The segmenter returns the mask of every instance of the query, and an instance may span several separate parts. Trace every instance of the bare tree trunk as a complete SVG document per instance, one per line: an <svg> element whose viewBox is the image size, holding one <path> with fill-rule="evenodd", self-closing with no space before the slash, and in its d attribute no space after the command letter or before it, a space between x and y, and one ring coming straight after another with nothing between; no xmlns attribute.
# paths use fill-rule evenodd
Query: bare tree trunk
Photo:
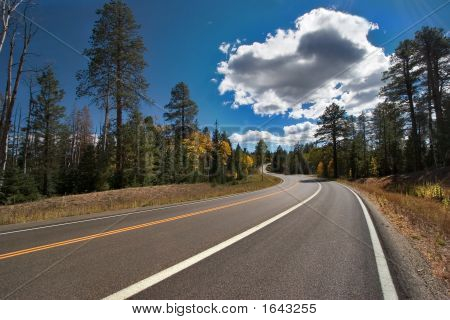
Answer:
<svg viewBox="0 0 450 320"><path fill-rule="evenodd" d="M384 153L384 158L383 156L384 166L383 175L389 174L390 172L388 160L388 156L387 139L386 117L386 115L385 110L383 110L383 135Z"/></svg>
<svg viewBox="0 0 450 320"><path fill-rule="evenodd" d="M21 116L21 111L20 109L18 110L19 114L17 116L17 111L15 112L13 130L12 148L11 152L12 158L12 162L11 163L13 167L16 167L17 165L20 137Z"/></svg>
<svg viewBox="0 0 450 320"><path fill-rule="evenodd" d="M106 99L105 109L105 113L103 131L103 146L102 146L104 153L106 150L107 146L107 142L108 134L110 127L110 121L109 114L110 110L109 103L109 99L108 95Z"/></svg>
<svg viewBox="0 0 450 320"><path fill-rule="evenodd" d="M337 148L337 138L336 133L333 133L333 157L334 173L333 171L334 178L338 178L338 165Z"/></svg>
<svg viewBox="0 0 450 320"><path fill-rule="evenodd" d="M3 163L2 168L1 168L4 173L6 171L6 167L8 151L8 144L6 144L5 147L4 151L5 153L5 159ZM3 179L1 179L0 182L0 187L3 186ZM1 175L2 178L5 175ZM6 138L8 139L8 135Z"/></svg>
<svg viewBox="0 0 450 320"><path fill-rule="evenodd" d="M45 195L49 195L49 163L50 159L49 158L50 138L50 134L48 116L46 116L45 131L44 136L44 140L43 161L44 166L43 179L43 184L42 188L44 196ZM48 111L44 111L47 113L48 115Z"/></svg>
<svg viewBox="0 0 450 320"><path fill-rule="evenodd" d="M123 188L123 144L122 121L122 107L121 98L118 96L116 108L117 114L116 122L117 130L116 135L117 139L116 156L116 168L117 188Z"/></svg>
<svg viewBox="0 0 450 320"><path fill-rule="evenodd" d="M364 119L363 128L363 153L364 171L364 177L366 177L368 176L368 172L367 153L367 141L366 124Z"/></svg>
<svg viewBox="0 0 450 320"><path fill-rule="evenodd" d="M23 44L18 63L15 72L14 84L12 85L13 80L12 78L13 60L15 41L14 41L16 29L13 34L10 43L10 52L8 62L8 70L4 107L2 112L2 116L0 120L0 166L4 172L6 160L6 149L8 132L10 127L12 114L14 107L25 60L25 57L28 51L29 45L34 34L30 24L24 17L23 38ZM27 14L24 11L24 16Z"/></svg>
<svg viewBox="0 0 450 320"><path fill-rule="evenodd" d="M73 163L74 163L75 159L75 155L76 151L75 152L77 134L76 129L76 107L75 107L72 113L72 129L70 141L70 146L71 144L70 151L70 162Z"/></svg>
<svg viewBox="0 0 450 320"><path fill-rule="evenodd" d="M122 82L122 63L119 58L116 62L116 89L115 87L116 93L116 137L117 141L116 152L116 187L120 188L124 188L124 164L123 135L122 129L123 123L123 115ZM121 49L119 46L118 53L120 53ZM120 54L117 55L120 56Z"/></svg>
<svg viewBox="0 0 450 320"><path fill-rule="evenodd" d="M0 166L3 174L6 169L7 145L10 122L12 110L11 109L11 94L12 72L13 64L14 60L13 56L15 44L15 31L10 40L10 47L8 59L7 76L5 92L3 105L2 112L0 120Z"/></svg>
<svg viewBox="0 0 450 320"><path fill-rule="evenodd" d="M23 1L23 0L16 1L2 0L1 13L2 25L2 29L0 35L0 53L1 53L10 25L11 14L14 12Z"/></svg>
<svg viewBox="0 0 450 320"><path fill-rule="evenodd" d="M137 123L136 140L137 155L136 164L137 172L136 181L139 181L140 175L141 177L140 159L140 151L141 153L140 146L140 122Z"/></svg>
<svg viewBox="0 0 450 320"><path fill-rule="evenodd" d="M24 139L23 156L23 173L26 174L27 172L28 148L29 150L29 137L31 129L31 116L34 102L33 101L32 82L32 78L30 81L30 90L29 92L30 96L29 101L29 105L25 135Z"/></svg>
<svg viewBox="0 0 450 320"><path fill-rule="evenodd" d="M427 84L427 99L428 119L428 123L430 146L430 151L432 156L433 164L433 165L436 169L438 165L437 160L436 148L434 138L434 136L432 118L432 110L431 83L430 78L428 75Z"/></svg>
<svg viewBox="0 0 450 320"><path fill-rule="evenodd" d="M404 62L403 70L405 81L406 90L408 98L408 102L410 115L411 125L411 133L413 142L414 166L414 171L421 169L421 163L420 147L420 143L418 135L417 124L414 107L413 95L413 91L410 74L409 72L410 68L409 61Z"/></svg>

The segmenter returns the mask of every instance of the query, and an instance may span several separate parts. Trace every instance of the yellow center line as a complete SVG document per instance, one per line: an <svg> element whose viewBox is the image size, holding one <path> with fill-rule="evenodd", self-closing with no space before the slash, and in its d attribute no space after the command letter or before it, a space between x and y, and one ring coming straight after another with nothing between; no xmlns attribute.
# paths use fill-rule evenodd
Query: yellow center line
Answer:
<svg viewBox="0 0 450 320"><path fill-rule="evenodd" d="M284 192L293 188L297 184L295 184L285 189L268 194L256 197L245 200L239 201L225 205L214 207L207 209L192 212L172 217L136 225L90 235L81 237L34 247L6 253L0 255L0 260L6 259L35 252L41 251L72 244L109 236L134 230L145 228L156 225L204 214L240 205L265 198Z"/></svg>

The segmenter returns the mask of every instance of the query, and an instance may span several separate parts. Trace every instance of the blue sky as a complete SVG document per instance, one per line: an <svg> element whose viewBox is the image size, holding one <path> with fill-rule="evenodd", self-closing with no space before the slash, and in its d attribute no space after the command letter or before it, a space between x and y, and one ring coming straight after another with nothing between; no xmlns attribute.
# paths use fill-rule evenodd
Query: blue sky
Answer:
<svg viewBox="0 0 450 320"><path fill-rule="evenodd" d="M169 98L170 89L179 81L184 81L190 86L192 98L198 103L200 110L198 118L200 126L213 124L216 119L225 126L230 134L234 132L243 133L250 127L256 129L270 118L270 131L283 134L283 126L292 126L307 121L314 122L314 116L307 120L304 116L295 118L287 112L270 115L264 112L255 115L255 108L244 106L233 108L224 102L233 100L234 91L230 90L223 95L219 93L218 87L224 76L217 73L217 64L222 61L227 61L229 57L218 49L222 42L238 45L249 44L256 42L265 43L268 32L274 34L277 29L295 29L296 19L318 7L330 8L363 18L378 25L378 29L369 32L368 41L375 47L383 47L386 54L390 54L401 39L413 37L414 33L423 25L437 26L450 31L450 4L393 41L388 41L446 1L442 0L422 1L301 1L286 0L206 1L197 0L135 1L126 1L134 12L136 20L141 26L141 33L148 51L145 58L148 64L145 74L150 84L148 95L160 106L165 105ZM103 5L104 1L90 0L67 1L57 0L40 1L34 12L35 21L80 52L87 47L93 24L96 19L95 10ZM77 99L75 95L76 82L75 73L86 66L86 60L81 56L45 32L40 30L32 45L32 51L37 54L29 63L37 65L52 64L62 87L66 93L63 103L69 111L75 105L80 107L88 103L87 99ZM157 122L162 122L162 111L154 106L142 105L142 111L155 117ZM102 114L92 106L94 126L99 126ZM18 105L25 105L25 100L21 97ZM240 39L242 43L236 44L236 39ZM211 82L212 78L217 79L217 83Z"/></svg>

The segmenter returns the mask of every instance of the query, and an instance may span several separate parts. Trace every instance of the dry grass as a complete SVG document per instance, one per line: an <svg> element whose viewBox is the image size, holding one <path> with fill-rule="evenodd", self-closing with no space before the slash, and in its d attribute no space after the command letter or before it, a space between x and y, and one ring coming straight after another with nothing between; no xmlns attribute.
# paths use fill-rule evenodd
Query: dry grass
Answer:
<svg viewBox="0 0 450 320"><path fill-rule="evenodd" d="M421 184L398 184L397 182L387 183L386 178L380 179L371 178L349 183L350 184L369 193L377 198L378 203L382 208L391 203L396 204L395 213L406 217L415 225L430 227L447 236L450 235L450 208L448 204L450 192L450 188L444 187L438 183L433 183L425 182Z"/></svg>
<svg viewBox="0 0 450 320"><path fill-rule="evenodd" d="M408 189L413 192L405 192L405 188L400 188L390 179L384 178L378 179L372 178L353 182L343 181L363 193L378 206L379 210L383 213L399 232L411 240L414 247L419 250L428 262L434 275L446 281L447 285L450 290L450 250L449 246L450 224L450 209L441 196L436 196L436 194L443 195L441 194L449 195L449 189L440 184L437 189L435 183L423 182L416 184L410 183Z"/></svg>
<svg viewBox="0 0 450 320"><path fill-rule="evenodd" d="M176 203L185 201L198 200L214 197L257 190L275 185L281 181L278 177L266 176L262 182L260 176L249 176L247 180L234 184L212 185L208 183L167 185L133 188L59 197L55 197L28 203L4 206L0 206L0 224L9 224L43 220L63 217L84 215L94 213L107 211Z"/></svg>

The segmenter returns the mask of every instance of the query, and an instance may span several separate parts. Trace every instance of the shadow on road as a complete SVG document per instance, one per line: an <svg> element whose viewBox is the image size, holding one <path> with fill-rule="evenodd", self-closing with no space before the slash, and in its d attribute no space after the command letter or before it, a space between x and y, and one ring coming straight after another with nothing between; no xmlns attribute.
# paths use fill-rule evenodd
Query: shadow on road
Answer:
<svg viewBox="0 0 450 320"><path fill-rule="evenodd" d="M314 177L310 177L306 176L307 177L302 177L299 181L299 182L306 183L311 183L326 182L331 181L325 178Z"/></svg>

